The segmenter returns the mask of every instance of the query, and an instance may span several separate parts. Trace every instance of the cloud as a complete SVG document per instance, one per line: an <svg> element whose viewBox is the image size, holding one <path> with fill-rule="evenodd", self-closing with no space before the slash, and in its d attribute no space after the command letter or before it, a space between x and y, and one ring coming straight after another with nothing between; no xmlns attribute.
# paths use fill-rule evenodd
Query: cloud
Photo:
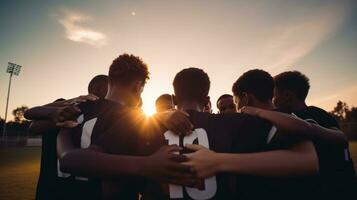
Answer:
<svg viewBox="0 0 357 200"><path fill-rule="evenodd" d="M266 63L270 69L285 69L294 64L300 59L307 55L311 51L338 31L349 13L349 9L346 5L340 4L330 4L313 10L313 12L307 12L302 9L301 13L308 13L304 15L301 15L297 18L293 20L288 20L291 22L280 27L275 30L269 38L268 36L266 42L263 46L265 56L269 63Z"/></svg>
<svg viewBox="0 0 357 200"><path fill-rule="evenodd" d="M88 16L68 11L63 11L63 16L57 21L65 28L66 38L72 41L85 43L96 47L101 47L107 44L107 37L104 33L97 31L91 29L80 24L82 24L90 20L91 18Z"/></svg>

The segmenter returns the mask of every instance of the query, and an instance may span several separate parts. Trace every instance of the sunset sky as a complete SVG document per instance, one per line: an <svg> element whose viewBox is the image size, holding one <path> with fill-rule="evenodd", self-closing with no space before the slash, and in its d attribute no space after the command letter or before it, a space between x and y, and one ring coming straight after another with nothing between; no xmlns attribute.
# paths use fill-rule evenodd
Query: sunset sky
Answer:
<svg viewBox="0 0 357 200"><path fill-rule="evenodd" d="M107 74L108 68L114 58L125 52L140 56L150 67L151 77L143 93L144 109L149 112L153 112L155 99L162 93L173 93L172 81L176 73L185 67L201 67L209 74L211 81L211 89L210 94L213 105L221 94L230 93L233 82L248 69L261 68L275 75L286 70L298 70L306 74L311 79L311 88L307 103L331 110L339 99L357 107L357 1L337 0L333 1L277 0L222 1L216 0L124 0L120 1L90 0L76 1L72 0L62 1L50 1L2 0L0 6L0 116L4 119L6 96L9 76L6 72L7 62L13 62L23 66L19 77L14 77L10 99L9 112L12 120L11 112L16 106L26 105L30 107L47 103L60 97L69 98L87 93L87 86L90 79L97 74Z"/></svg>

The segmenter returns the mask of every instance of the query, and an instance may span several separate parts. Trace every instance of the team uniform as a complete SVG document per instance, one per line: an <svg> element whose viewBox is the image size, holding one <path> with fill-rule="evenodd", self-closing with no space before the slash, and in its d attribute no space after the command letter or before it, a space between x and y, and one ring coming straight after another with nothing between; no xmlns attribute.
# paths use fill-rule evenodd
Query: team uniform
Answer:
<svg viewBox="0 0 357 200"><path fill-rule="evenodd" d="M138 137L137 130L135 133L133 126L133 122L128 120L129 113L125 107L116 102L104 99L100 99L92 102L86 102L78 105L82 112L82 115L78 117L79 126L75 128L72 139L78 148L87 148L91 146L95 146L102 149L105 152L111 154L137 155L138 150L137 145ZM82 177L71 175L73 179L73 193L82 199L138 199L139 188L141 179L133 177L121 177L114 180L97 179ZM80 196L86 194L86 198Z"/></svg>
<svg viewBox="0 0 357 200"><path fill-rule="evenodd" d="M239 153L258 152L267 150L269 141L273 138L276 130L270 124L263 120L258 118L242 114L218 114L220 115L193 111L188 111L190 119L194 126L194 131L190 136L180 137L169 131L163 129L154 137L155 133L149 134L157 140L150 142L153 148L156 144L156 149L163 144L176 144L182 146L186 144L200 144L216 152L235 153ZM204 185L204 189L199 189L174 185L166 186L156 182L151 181L144 194L144 199L183 199L187 200L196 199L241 199L242 195L239 186L244 183L242 178L234 174L224 173L220 173L215 176L201 181ZM246 176L245 180L249 180Z"/></svg>
<svg viewBox="0 0 357 200"><path fill-rule="evenodd" d="M62 194L63 196L63 187L60 187L66 182L66 178L58 177L57 170L57 158L56 141L59 130L55 129L47 132L43 134L42 138L41 157L40 172L36 192L36 200L41 200L52 199L56 200L63 199Z"/></svg>
<svg viewBox="0 0 357 200"><path fill-rule="evenodd" d="M327 141L320 139L314 139L313 141L317 153L319 157L320 170L320 174L322 185L322 191L326 198L346 198L350 196L356 188L356 175L353 162L350 155L348 142L342 143L338 143L331 141ZM309 106L302 110L294 112L293 114L300 118L305 120L311 123L314 123L326 128L340 128L337 122L332 116L322 109L313 106Z"/></svg>
<svg viewBox="0 0 357 200"><path fill-rule="evenodd" d="M60 200L65 199L65 195L66 187L70 181L70 180L63 177L58 172L57 150L56 148L57 142L57 138L59 131L58 127L52 130L48 130L48 132L43 133L42 136L41 154L40 171L36 191L36 200L48 200L46 199ZM65 100L63 99L59 99L54 102Z"/></svg>

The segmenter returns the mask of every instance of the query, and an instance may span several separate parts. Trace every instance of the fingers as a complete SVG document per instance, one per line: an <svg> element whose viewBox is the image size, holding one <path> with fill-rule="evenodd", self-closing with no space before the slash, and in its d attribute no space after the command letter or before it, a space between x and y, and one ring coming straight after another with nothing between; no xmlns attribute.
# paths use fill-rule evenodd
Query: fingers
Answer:
<svg viewBox="0 0 357 200"><path fill-rule="evenodd" d="M77 103L89 101L94 101L98 99L98 97L92 94L88 94L90 95L82 95L76 98L75 101Z"/></svg>
<svg viewBox="0 0 357 200"><path fill-rule="evenodd" d="M178 152L182 150L183 150L183 148L178 146L179 145L167 145L169 146L165 146L161 148L163 150L167 152L167 153L171 153Z"/></svg>
<svg viewBox="0 0 357 200"><path fill-rule="evenodd" d="M188 157L186 155L174 154L170 154L169 157L170 160L177 162L184 162L188 160Z"/></svg>
<svg viewBox="0 0 357 200"><path fill-rule="evenodd" d="M59 113L57 120L59 122L67 121L68 120L72 120L76 118L81 112L81 110L76 106L69 106L65 107L63 110L62 109Z"/></svg>
<svg viewBox="0 0 357 200"><path fill-rule="evenodd" d="M57 121L56 126L66 128L73 128L77 126L79 124L75 121L65 121L63 122L58 122Z"/></svg>
<svg viewBox="0 0 357 200"><path fill-rule="evenodd" d="M186 144L185 147L191 150L196 151L200 150L201 149L205 149L207 148L201 145L193 144Z"/></svg>

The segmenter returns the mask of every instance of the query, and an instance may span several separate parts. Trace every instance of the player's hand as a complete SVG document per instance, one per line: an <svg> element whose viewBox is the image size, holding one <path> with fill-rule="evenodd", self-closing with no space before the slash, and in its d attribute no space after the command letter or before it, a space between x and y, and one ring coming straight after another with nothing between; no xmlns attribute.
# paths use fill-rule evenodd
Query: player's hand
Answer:
<svg viewBox="0 0 357 200"><path fill-rule="evenodd" d="M56 126L61 127L72 128L77 126L78 124L76 120L76 119L79 115L81 112L81 110L75 105L70 105L63 107L59 107L56 112L52 115L52 119L56 124Z"/></svg>
<svg viewBox="0 0 357 200"><path fill-rule="evenodd" d="M187 144L185 147L189 149L194 151L193 153L185 154L187 157L188 161L184 162L183 164L191 167L191 171L196 174L196 178L205 178L213 176L218 172L217 167L218 169L217 163L215 158L217 153L206 148L206 147L199 145L191 144Z"/></svg>
<svg viewBox="0 0 357 200"><path fill-rule="evenodd" d="M65 105L69 105L81 103L89 101L94 101L99 99L99 97L96 97L98 96L91 94L87 94L89 95L82 95L75 98L71 99L67 101L66 101Z"/></svg>
<svg viewBox="0 0 357 200"><path fill-rule="evenodd" d="M259 116L260 114L261 109L249 106L245 106L243 107L238 111L241 113L243 113L254 116Z"/></svg>
<svg viewBox="0 0 357 200"><path fill-rule="evenodd" d="M160 113L157 113L155 116L157 120L163 124L163 126L169 130L173 131L175 134L180 135L188 135L192 133L193 127L193 126L189 119L189 114L183 111L177 110L172 110L164 112Z"/></svg>
<svg viewBox="0 0 357 200"><path fill-rule="evenodd" d="M171 145L169 146L165 146L161 147L158 151L151 155L146 157L144 163L142 164L142 168L141 172L143 176L155 179L164 182L181 185L190 186L194 186L195 182L194 175L190 171L190 167L180 163L188 160L184 155L177 154L182 148L176 145Z"/></svg>

